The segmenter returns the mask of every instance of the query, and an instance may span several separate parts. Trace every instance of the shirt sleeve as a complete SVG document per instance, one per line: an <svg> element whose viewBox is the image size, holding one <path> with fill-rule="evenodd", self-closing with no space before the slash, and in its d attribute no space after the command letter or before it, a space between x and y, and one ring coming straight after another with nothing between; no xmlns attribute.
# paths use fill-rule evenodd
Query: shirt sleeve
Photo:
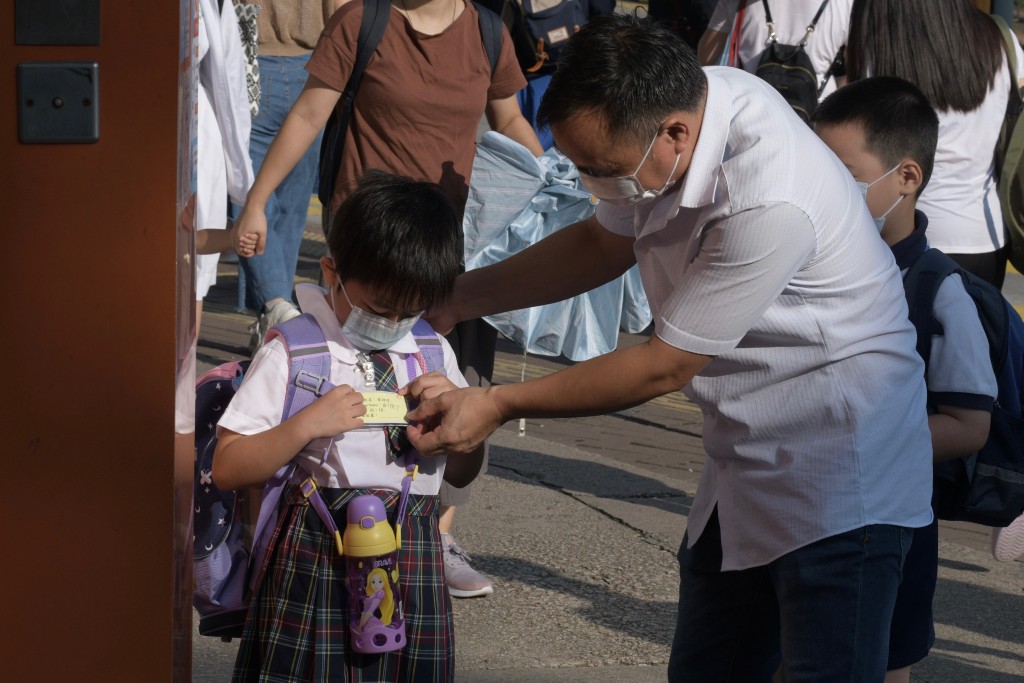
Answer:
<svg viewBox="0 0 1024 683"><path fill-rule="evenodd" d="M815 252L817 241L813 225L804 211L789 203L773 203L739 212L702 228L699 250L655 319L655 333L666 343L689 352L715 356L735 348L748 331L773 303Z"/></svg>
<svg viewBox="0 0 1024 683"><path fill-rule="evenodd" d="M708 29L722 33L727 33L731 32L733 23L738 9L738 4L739 0L719 0L716 5L708 25Z"/></svg>
<svg viewBox="0 0 1024 683"><path fill-rule="evenodd" d="M355 53L362 16L363 2L349 2L342 6L328 21L305 67L309 73L339 92L343 91L351 75L355 58Z"/></svg>
<svg viewBox="0 0 1024 683"><path fill-rule="evenodd" d="M491 83L488 89L487 100L496 100L505 99L514 95L526 86L526 81L515 55L513 44L507 29L503 24L501 49L497 63L491 77Z"/></svg>
<svg viewBox="0 0 1024 683"><path fill-rule="evenodd" d="M978 315L977 307L965 290L960 275L954 274L946 278L939 287L933 307L935 318L942 326L943 334L934 336L928 366L927 386L933 403L973 409L991 411L994 399L997 394L997 384L990 358L989 345Z"/></svg>
<svg viewBox="0 0 1024 683"><path fill-rule="evenodd" d="M289 363L286 349L280 340L275 339L258 350L245 374L241 385L218 422L218 429L223 428L247 436L265 431L281 423L286 390L288 383Z"/></svg>

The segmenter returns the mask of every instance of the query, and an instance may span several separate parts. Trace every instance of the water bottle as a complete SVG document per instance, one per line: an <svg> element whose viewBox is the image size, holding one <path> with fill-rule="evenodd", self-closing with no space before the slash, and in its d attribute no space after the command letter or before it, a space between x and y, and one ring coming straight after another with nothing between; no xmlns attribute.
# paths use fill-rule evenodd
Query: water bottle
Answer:
<svg viewBox="0 0 1024 683"><path fill-rule="evenodd" d="M384 503L375 495L363 495L355 498L349 503L343 542L346 561L349 614L349 626L353 651L363 653L381 653L400 649L406 645L405 623L399 589L398 556L395 532L388 523Z"/></svg>

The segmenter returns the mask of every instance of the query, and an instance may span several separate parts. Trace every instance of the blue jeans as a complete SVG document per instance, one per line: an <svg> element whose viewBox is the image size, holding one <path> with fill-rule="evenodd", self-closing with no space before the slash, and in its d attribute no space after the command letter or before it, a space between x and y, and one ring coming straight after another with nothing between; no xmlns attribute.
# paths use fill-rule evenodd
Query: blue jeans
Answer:
<svg viewBox="0 0 1024 683"><path fill-rule="evenodd" d="M752 683L769 682L781 658L784 662L784 681L881 683L886 671L890 623L904 560L914 534L911 529L889 525L872 525L826 538L789 553L767 565L740 571L721 571L720 529L716 510L694 548L688 549L685 535L679 555L681 577L679 612L668 672L671 683Z"/></svg>
<svg viewBox="0 0 1024 683"><path fill-rule="evenodd" d="M265 251L262 255L240 260L238 308L250 308L259 312L266 302L279 297L291 301L297 263L318 164L320 136L272 194L266 204L267 234ZM262 92L259 113L252 121L250 152L254 170L258 173L268 149L305 84L308 75L304 68L310 55L301 55L292 57L260 56L259 63Z"/></svg>

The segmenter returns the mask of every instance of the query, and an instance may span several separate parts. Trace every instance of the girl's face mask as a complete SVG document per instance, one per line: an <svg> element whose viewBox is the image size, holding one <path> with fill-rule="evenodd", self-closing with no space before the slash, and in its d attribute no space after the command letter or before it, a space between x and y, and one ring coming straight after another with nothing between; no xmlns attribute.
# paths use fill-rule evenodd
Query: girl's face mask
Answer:
<svg viewBox="0 0 1024 683"><path fill-rule="evenodd" d="M351 310L342 327L343 332L352 344L363 351L375 351L388 349L408 334L419 319L421 314L395 321L372 313L362 308L354 306L349 298L339 275L337 284ZM331 286L330 293L332 308L335 308L334 295L335 287Z"/></svg>
<svg viewBox="0 0 1024 683"><path fill-rule="evenodd" d="M678 166L681 155L677 153L675 162L663 186L659 189L645 190L636 175L650 156L654 144L660 134L660 130L652 140L639 164L632 174L626 176L608 177L597 177L580 172L580 179L585 188L593 195L602 201L615 205L635 205L650 201L662 195L673 184L673 176Z"/></svg>

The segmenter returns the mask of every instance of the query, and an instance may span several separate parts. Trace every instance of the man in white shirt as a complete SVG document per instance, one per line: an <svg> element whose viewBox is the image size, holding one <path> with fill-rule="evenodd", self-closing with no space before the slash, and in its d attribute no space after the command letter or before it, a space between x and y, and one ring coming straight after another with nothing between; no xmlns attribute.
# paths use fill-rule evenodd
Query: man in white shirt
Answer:
<svg viewBox="0 0 1024 683"><path fill-rule="evenodd" d="M411 412L410 438L423 453L467 450L508 419L607 413L683 388L705 413L704 440L710 460L703 473L680 552L681 581L679 619L669 670L671 681L768 681L782 651L788 681L881 680L885 671L889 619L912 529L930 523L931 448L926 416L923 374L896 264L877 232L851 175L766 83L738 69L700 68L692 52L670 32L633 17L619 16L592 22L572 38L540 110L559 146L577 165L585 185L602 201L595 217L557 233L500 264L461 276L448 318L458 319L558 300L615 278L637 261L655 321L655 334L644 344L616 351L540 379L512 385L449 392Z"/></svg>

